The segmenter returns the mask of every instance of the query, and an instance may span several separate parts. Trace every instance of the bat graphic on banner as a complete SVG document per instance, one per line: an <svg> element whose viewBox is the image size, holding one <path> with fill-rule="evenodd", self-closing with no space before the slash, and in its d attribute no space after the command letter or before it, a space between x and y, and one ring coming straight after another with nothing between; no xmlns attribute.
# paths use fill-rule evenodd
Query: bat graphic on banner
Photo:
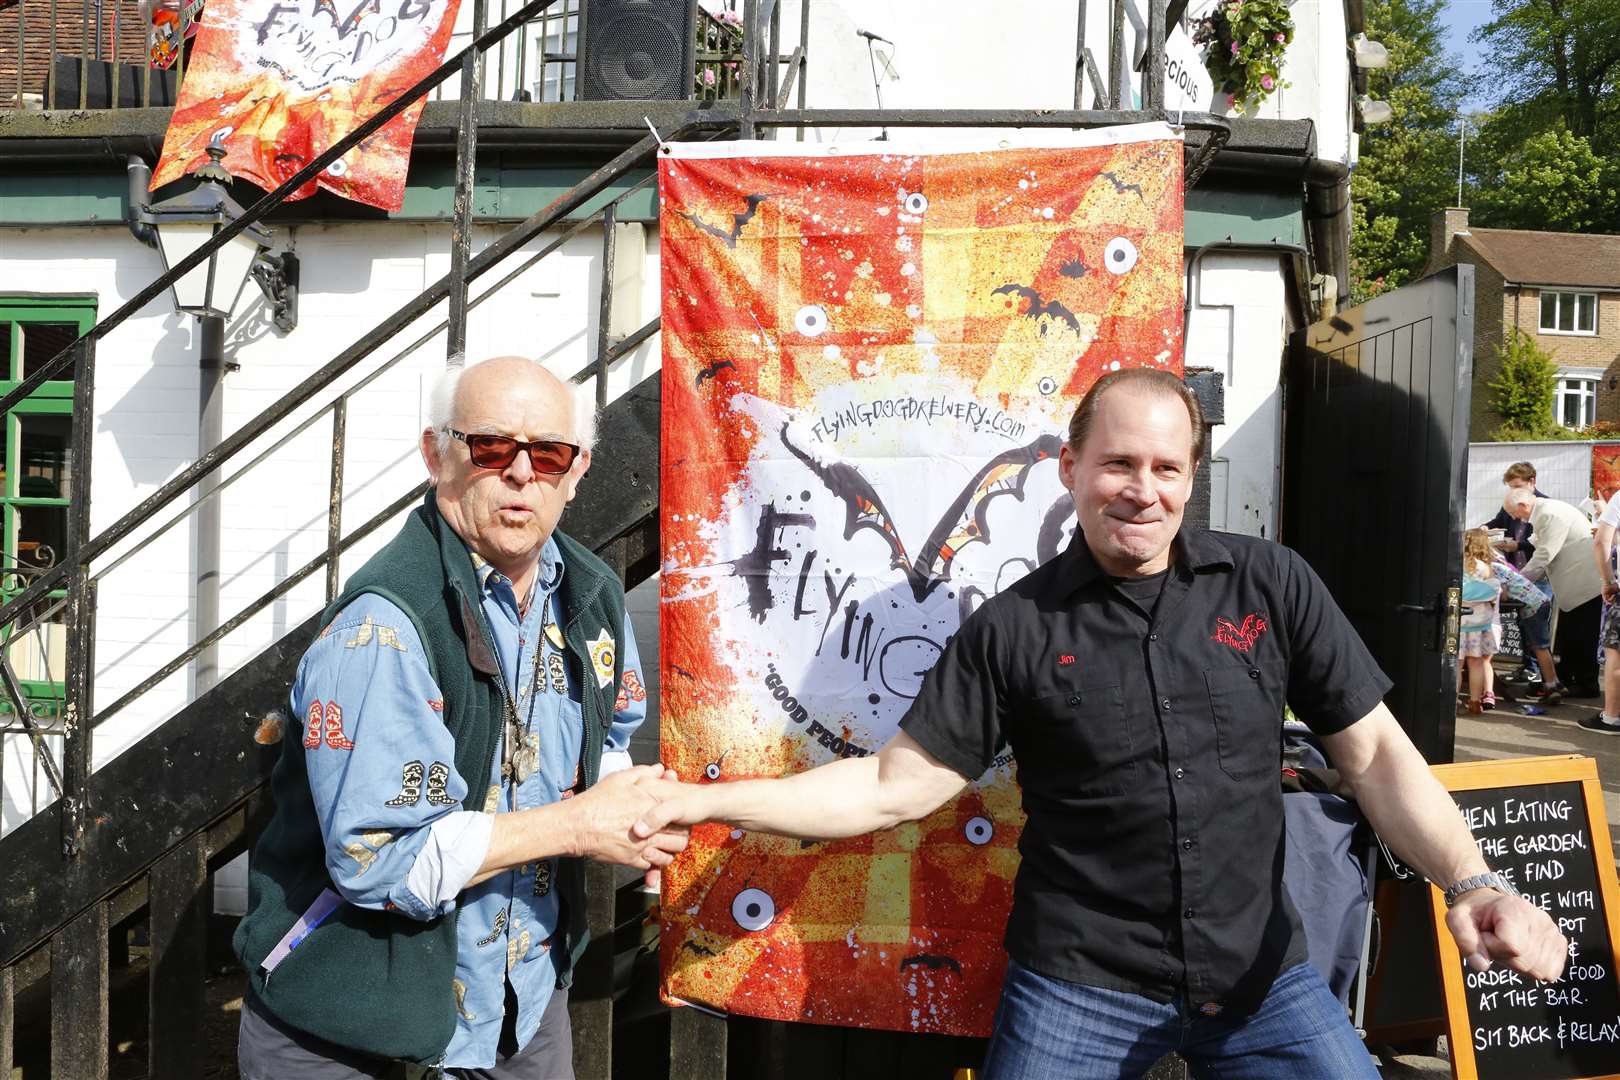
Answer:
<svg viewBox="0 0 1620 1080"><path fill-rule="evenodd" d="M891 553L891 568L904 571L916 601L921 602L935 589L950 578L952 563L967 544L991 542L990 528L986 516L992 499L1008 494L1021 502L1029 469L1045 460L1056 460L1062 443L1055 435L1043 435L1027 445L1005 451L987 462L949 504L914 560L909 557L894 522L877 491L859 470L844 462L820 460L795 445L789 437L789 427L785 424L780 432L783 445L809 468L829 491L845 503L846 511L844 538L849 541L860 531L870 529L883 538Z"/></svg>

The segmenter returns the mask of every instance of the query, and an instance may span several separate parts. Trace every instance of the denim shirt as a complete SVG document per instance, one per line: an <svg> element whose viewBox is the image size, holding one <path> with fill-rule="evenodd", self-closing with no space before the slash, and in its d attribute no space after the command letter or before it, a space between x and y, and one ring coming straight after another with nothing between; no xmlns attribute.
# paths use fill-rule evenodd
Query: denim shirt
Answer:
<svg viewBox="0 0 1620 1080"><path fill-rule="evenodd" d="M362 595L340 613L302 660L292 691L293 714L303 722L310 787L325 841L327 867L337 892L348 902L427 920L459 907L455 987L459 1018L443 1062L449 1068L493 1067L503 1022L506 982L510 980L518 1006L514 1027L520 1046L532 1038L557 982L549 946L558 921L554 858L495 874L452 900L420 895L411 882L422 880L418 859L440 860L434 829L451 825L470 789L486 793L471 803L492 814L539 806L569 798L577 784L583 730L579 688L566 662L556 590L564 569L555 543L549 540L542 551L531 604L523 618L511 580L471 552L481 593L481 605L502 671L539 764L521 785L502 779L499 747L483 777L463 778L454 767L455 744L442 722L443 701L412 623L395 605L373 594ZM603 750L623 752L646 711L639 658L627 615L623 632L623 684ZM476 870L476 862L459 870L463 882Z"/></svg>

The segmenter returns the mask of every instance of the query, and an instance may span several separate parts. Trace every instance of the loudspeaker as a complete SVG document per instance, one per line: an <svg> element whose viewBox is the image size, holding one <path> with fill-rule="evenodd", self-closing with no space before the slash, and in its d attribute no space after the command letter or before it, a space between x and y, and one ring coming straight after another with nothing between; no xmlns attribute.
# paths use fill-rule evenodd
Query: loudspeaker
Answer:
<svg viewBox="0 0 1620 1080"><path fill-rule="evenodd" d="M696 0L585 0L581 15L578 85L578 97L583 100L681 100L693 96Z"/></svg>
<svg viewBox="0 0 1620 1080"><path fill-rule="evenodd" d="M86 91L84 109L108 109L112 103L112 81L118 79L118 108L136 108L142 105L142 68L138 65L120 64L116 72L108 61L88 60L75 56L56 55L53 65L56 81L54 98L45 107L56 109L80 109L80 72L85 72ZM149 78L149 103L151 107L174 106L176 94L176 73L171 70L151 70ZM49 77L42 82L41 96L46 97L49 91Z"/></svg>

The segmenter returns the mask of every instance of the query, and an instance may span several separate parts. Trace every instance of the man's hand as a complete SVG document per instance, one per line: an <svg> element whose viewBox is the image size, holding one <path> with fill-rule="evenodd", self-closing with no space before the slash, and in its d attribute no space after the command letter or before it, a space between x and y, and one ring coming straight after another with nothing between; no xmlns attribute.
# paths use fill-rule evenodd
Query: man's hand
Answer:
<svg viewBox="0 0 1620 1080"><path fill-rule="evenodd" d="M573 819L573 854L646 870L667 865L687 844L687 831L658 829L633 836L631 827L656 807L650 789L644 788L637 781L657 780L666 774L661 764L628 768L605 778L567 803Z"/></svg>
<svg viewBox="0 0 1620 1080"><path fill-rule="evenodd" d="M1493 960L1502 961L1511 969L1542 981L1555 981L1562 973L1568 953L1568 942L1545 912L1521 898L1508 896L1492 888L1480 888L1463 894L1447 914L1447 924L1463 957L1474 971L1486 971Z"/></svg>
<svg viewBox="0 0 1620 1080"><path fill-rule="evenodd" d="M705 788L701 785L679 782L676 774L671 770L660 777L642 777L637 784L657 801L631 827L631 834L638 838L649 839L671 828L685 829L709 820L710 815L704 801Z"/></svg>
<svg viewBox="0 0 1620 1080"><path fill-rule="evenodd" d="M1620 583L1612 582L1607 582L1602 587L1602 595L1605 602L1613 603L1620 594Z"/></svg>

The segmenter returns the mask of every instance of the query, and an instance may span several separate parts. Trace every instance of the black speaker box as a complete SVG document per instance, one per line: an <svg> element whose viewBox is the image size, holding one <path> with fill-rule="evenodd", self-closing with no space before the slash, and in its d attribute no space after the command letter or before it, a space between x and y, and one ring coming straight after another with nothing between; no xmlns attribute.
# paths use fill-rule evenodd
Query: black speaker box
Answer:
<svg viewBox="0 0 1620 1080"><path fill-rule="evenodd" d="M582 8L579 41L578 97L583 100L681 100L693 96L696 0L586 0Z"/></svg>
<svg viewBox="0 0 1620 1080"><path fill-rule="evenodd" d="M98 60L86 61L76 56L57 55L54 59L55 94L46 107L54 109L80 109L80 90L81 72L85 72L85 98L83 107L87 109L106 109L112 107L112 82L117 78L118 108L134 108L142 105L142 69L140 65L119 64L116 71L110 62ZM174 106L176 97L176 73L172 70L151 70L149 78L149 103L151 107ZM49 96L49 78L41 88L42 96Z"/></svg>

